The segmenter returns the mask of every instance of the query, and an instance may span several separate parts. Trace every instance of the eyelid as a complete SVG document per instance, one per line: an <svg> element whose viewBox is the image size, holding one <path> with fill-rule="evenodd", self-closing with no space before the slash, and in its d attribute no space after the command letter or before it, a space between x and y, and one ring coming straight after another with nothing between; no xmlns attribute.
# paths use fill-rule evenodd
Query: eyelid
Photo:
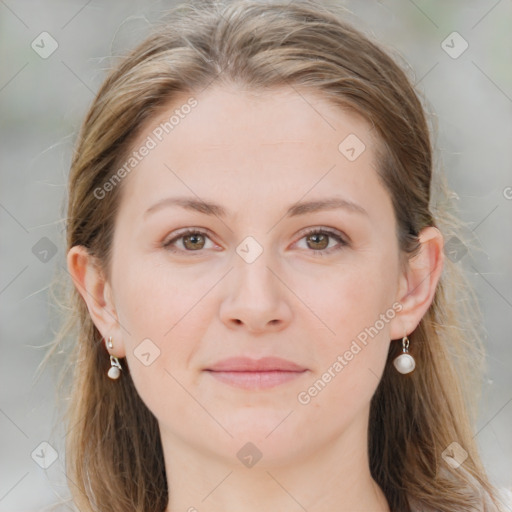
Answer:
<svg viewBox="0 0 512 512"><path fill-rule="evenodd" d="M348 244L350 240L350 238L342 232L334 228L323 226L319 226L311 228L306 228L301 234L300 240L305 236L312 234L319 233L325 233L333 236L338 237Z"/></svg>
<svg viewBox="0 0 512 512"><path fill-rule="evenodd" d="M300 235L295 244L307 236L314 234L325 234L337 240L339 244L339 246L321 250L312 250L306 251L320 255L325 255L350 245L350 239L348 236L336 229L322 226L315 226L317 227L307 228L299 234ZM172 244L178 240L190 234L199 234L207 237L214 243L212 239L212 234L207 228L200 228L190 227L188 228L184 228L173 233L171 238L166 237L161 244L163 248L167 249L174 252L200 253L204 250L202 249L195 251L190 251L174 248Z"/></svg>
<svg viewBox="0 0 512 512"><path fill-rule="evenodd" d="M297 243L305 237L314 234L326 234L332 238L336 239L339 245L328 249L318 250L312 250L306 251L318 256L327 255L342 249L351 245L350 238L342 232L334 228L330 228L322 226L316 226L318 227L308 228L302 232L296 243Z"/></svg>
<svg viewBox="0 0 512 512"><path fill-rule="evenodd" d="M184 228L176 232L172 233L172 236L165 237L161 244L163 248L176 252L189 252L187 253L201 252L200 250L196 251L186 251L181 249L177 249L171 245L183 237L184 237L190 234L199 234L204 236L210 239L214 243L212 239L212 233L205 228L198 228L191 227L187 228Z"/></svg>

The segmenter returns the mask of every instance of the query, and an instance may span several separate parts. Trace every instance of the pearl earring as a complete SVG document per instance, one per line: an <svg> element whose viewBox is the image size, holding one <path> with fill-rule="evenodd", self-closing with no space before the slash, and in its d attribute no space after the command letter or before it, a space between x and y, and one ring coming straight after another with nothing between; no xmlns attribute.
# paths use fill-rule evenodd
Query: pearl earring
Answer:
<svg viewBox="0 0 512 512"><path fill-rule="evenodd" d="M110 358L111 363L111 367L108 371L108 377L113 380L114 380L118 379L121 373L122 368L119 361L116 357L111 355Z"/></svg>
<svg viewBox="0 0 512 512"><path fill-rule="evenodd" d="M111 366L107 374L110 379L114 380L118 379L121 373L122 368L120 363L117 357L110 355ZM112 337L110 336L108 339L107 344L108 348L112 349L113 347Z"/></svg>
<svg viewBox="0 0 512 512"><path fill-rule="evenodd" d="M403 352L398 356L394 359L393 363L398 372L405 374L412 372L415 368L416 364L414 358L408 352L409 344L409 340L407 336L403 336L402 342Z"/></svg>

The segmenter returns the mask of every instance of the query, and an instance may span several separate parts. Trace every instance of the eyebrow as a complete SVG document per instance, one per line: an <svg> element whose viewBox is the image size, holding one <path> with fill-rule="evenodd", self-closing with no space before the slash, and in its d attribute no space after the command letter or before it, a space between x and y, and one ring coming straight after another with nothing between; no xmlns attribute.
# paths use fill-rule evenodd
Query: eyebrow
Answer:
<svg viewBox="0 0 512 512"><path fill-rule="evenodd" d="M368 212L360 205L352 201L339 197L330 197L325 199L296 203L290 206L284 217L293 217L325 210L342 209L352 212L368 216ZM188 210L196 211L208 215L212 215L223 218L229 216L229 211L219 204L214 202L201 200L191 197L182 196L164 198L148 208L144 214L144 218L149 214L161 209L165 207L178 206Z"/></svg>

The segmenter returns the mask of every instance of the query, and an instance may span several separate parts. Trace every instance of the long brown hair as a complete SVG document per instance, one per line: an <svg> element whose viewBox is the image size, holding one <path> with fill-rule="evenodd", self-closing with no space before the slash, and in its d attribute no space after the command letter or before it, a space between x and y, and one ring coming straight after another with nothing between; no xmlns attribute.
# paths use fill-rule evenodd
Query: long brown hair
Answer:
<svg viewBox="0 0 512 512"><path fill-rule="evenodd" d="M309 0L280 1L236 0L185 4L169 12L150 36L118 63L105 80L87 114L79 134L71 164L67 217L67 249L82 244L97 258L108 278L114 222L123 182L108 190L108 200L99 200L94 192L110 180L125 158L140 131L177 93L195 93L214 83L233 82L255 90L284 86L311 88L335 104L357 111L374 127L379 140L378 173L391 197L397 222L397 237L404 262L418 250L418 233L426 226L438 226L446 240L455 234L457 226L442 173L434 173L430 126L418 91L391 53L346 22L343 9ZM430 308L409 338L418 368L407 378L390 368L401 347L396 339L391 343L387 365L372 401L368 433L371 474L384 492L392 511L410 511L413 507L424 510L459 511L499 511L498 494L488 480L478 454L472 431L483 352L478 330L468 319L478 317L477 302L459 266L448 258ZM158 424L137 393L124 359L122 378L114 384L106 376L110 360L83 300L68 278L67 322L48 355L52 355L67 339L70 344L69 372L64 374L61 383L69 378L70 390L66 400L66 468L73 499L81 511L124 512L131 510L139 512L163 511L168 504L168 491ZM469 454L459 469L447 464L441 454L455 441Z"/></svg>

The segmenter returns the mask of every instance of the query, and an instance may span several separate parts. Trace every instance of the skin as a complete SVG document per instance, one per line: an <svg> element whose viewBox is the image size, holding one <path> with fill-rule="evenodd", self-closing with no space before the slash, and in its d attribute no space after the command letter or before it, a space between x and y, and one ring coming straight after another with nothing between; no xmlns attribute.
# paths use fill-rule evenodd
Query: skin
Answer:
<svg viewBox="0 0 512 512"><path fill-rule="evenodd" d="M443 264L443 239L437 228L426 228L420 233L421 252L401 269L391 199L376 175L374 156L374 135L369 124L357 115L333 106L317 94L285 88L255 94L224 84L194 95L199 104L123 179L123 196L116 221L110 281L81 246L68 252L68 267L97 327L105 338L113 337L112 355L126 358L137 390L160 424L170 495L168 512L182 510L207 512L279 510L292 512L389 511L383 492L371 478L367 456L367 428L370 402L383 371L390 342L413 331L431 304ZM282 357L308 368L295 380L268 390L243 390L219 382L203 370L220 359L237 355ZM371 326L397 302L400 310L307 405L296 398L323 375L366 327ZM296 202L323 199L334 195L356 202L367 214L344 209L325 210L287 218L284 212ZM147 209L164 198L181 195L221 204L230 214L223 218L170 205L144 215ZM144 129L133 148L138 148L155 127L191 96L183 93ZM350 134L356 134L367 148L352 162L337 147ZM246 237L251 235L264 251L250 264L235 251ZM161 245L187 227L210 231L205 238L176 240L174 253ZM161 354L147 367L133 351L148 337ZM241 463L236 453L249 441L263 454L252 468ZM304 232L309 228L330 228L350 242L343 246L334 238L315 238Z"/></svg>

